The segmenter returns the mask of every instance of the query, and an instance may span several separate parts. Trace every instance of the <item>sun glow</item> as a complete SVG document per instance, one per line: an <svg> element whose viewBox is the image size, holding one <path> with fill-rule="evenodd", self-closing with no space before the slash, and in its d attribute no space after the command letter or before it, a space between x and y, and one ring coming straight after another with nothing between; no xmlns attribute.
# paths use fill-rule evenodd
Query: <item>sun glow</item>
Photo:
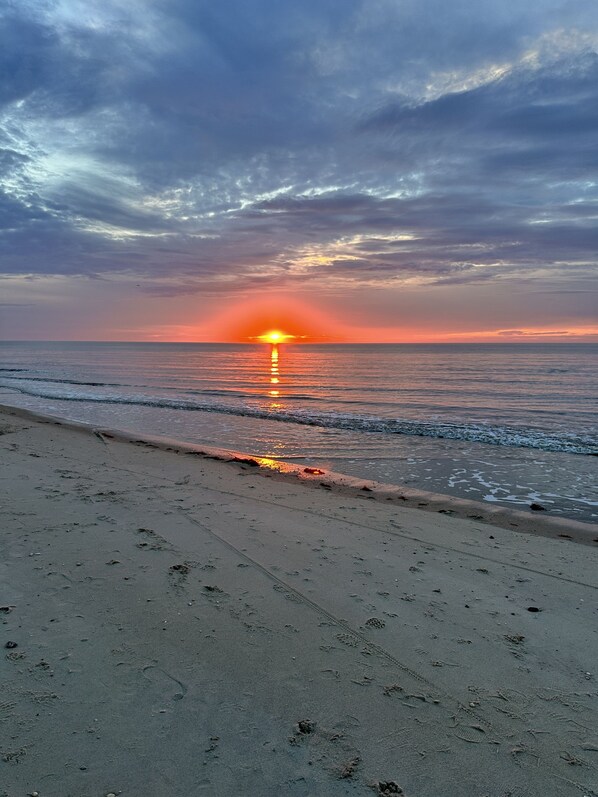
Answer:
<svg viewBox="0 0 598 797"><path fill-rule="evenodd" d="M262 297L250 296L233 304L207 320L212 340L222 342L259 343L273 345L288 344L339 342L343 339L344 327L340 327L332 318L329 312L322 312L306 302L283 294L269 294Z"/></svg>
<svg viewBox="0 0 598 797"><path fill-rule="evenodd" d="M262 342L269 343L275 345L282 343L295 338L295 336L290 334L285 333L278 330L271 330L256 337Z"/></svg>

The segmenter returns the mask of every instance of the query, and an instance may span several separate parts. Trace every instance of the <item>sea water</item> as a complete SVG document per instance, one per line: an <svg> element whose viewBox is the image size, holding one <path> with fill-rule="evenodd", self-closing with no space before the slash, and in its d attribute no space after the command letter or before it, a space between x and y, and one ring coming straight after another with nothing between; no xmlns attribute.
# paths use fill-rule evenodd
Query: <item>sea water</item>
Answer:
<svg viewBox="0 0 598 797"><path fill-rule="evenodd" d="M0 344L0 402L78 420L142 433L166 435L186 441L323 467L360 477L521 508L540 502L550 513L589 521L598 518L598 497L596 493L598 346L594 344L315 345L104 343L71 343L10 342Z"/></svg>

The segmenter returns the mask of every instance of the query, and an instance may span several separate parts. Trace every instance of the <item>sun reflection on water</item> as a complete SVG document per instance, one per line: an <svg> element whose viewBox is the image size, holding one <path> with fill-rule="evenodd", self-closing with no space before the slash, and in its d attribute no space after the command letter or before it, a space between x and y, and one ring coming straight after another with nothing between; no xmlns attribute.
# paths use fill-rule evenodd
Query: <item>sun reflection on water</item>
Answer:
<svg viewBox="0 0 598 797"><path fill-rule="evenodd" d="M279 360L279 348L277 343L272 343L270 353L270 385L278 385L280 381ZM272 389L268 391L271 397L276 398L280 396L280 390L276 389ZM272 409L279 409L283 406L276 402L270 402L269 406Z"/></svg>

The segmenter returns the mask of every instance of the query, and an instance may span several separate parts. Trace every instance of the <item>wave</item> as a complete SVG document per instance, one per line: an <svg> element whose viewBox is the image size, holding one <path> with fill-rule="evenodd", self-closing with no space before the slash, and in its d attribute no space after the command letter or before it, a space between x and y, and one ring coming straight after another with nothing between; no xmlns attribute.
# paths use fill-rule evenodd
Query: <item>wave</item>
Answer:
<svg viewBox="0 0 598 797"><path fill-rule="evenodd" d="M10 379L16 381L37 382L41 382L49 384L67 384L79 386L106 387L125 387L121 383L99 382L94 381L92 382L66 379L43 377L12 377L6 376L5 379ZM0 371L23 371L27 369L0 369Z"/></svg>
<svg viewBox="0 0 598 797"><path fill-rule="evenodd" d="M185 395L225 397L233 398L262 399L272 399L272 394L268 392L257 392L241 391L229 389L205 389L203 390L189 389L184 391ZM322 400L318 396L302 393L285 393L284 398L288 400L318 401ZM170 390L175 390L180 393L182 391L177 388L167 388ZM356 401L351 403L361 403Z"/></svg>
<svg viewBox="0 0 598 797"><path fill-rule="evenodd" d="M13 385L4 385L23 394L46 399L112 405L131 405L175 410L208 412L273 421L285 422L308 426L357 432L405 435L455 440L511 447L528 448L546 451L598 456L598 443L591 435L561 434L546 432L540 430L487 425L479 423L454 423L400 419L389 419L369 416L295 409L287 410L202 402L179 399L154 398L146 396L100 395L91 392L72 394L64 392L29 388Z"/></svg>

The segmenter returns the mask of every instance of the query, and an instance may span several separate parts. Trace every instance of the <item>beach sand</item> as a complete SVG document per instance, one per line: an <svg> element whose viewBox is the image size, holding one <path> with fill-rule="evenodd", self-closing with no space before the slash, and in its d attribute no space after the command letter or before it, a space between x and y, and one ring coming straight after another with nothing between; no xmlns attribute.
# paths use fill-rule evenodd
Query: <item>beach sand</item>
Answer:
<svg viewBox="0 0 598 797"><path fill-rule="evenodd" d="M489 513L488 507L432 495L396 492L316 474L304 474L310 485L241 457L227 463L195 449L62 424L5 408L0 415L0 630L0 796L95 797L111 794L135 797L194 795L318 796L404 794L408 797L542 797L598 794L598 567L598 527L543 518L541 513Z"/></svg>

